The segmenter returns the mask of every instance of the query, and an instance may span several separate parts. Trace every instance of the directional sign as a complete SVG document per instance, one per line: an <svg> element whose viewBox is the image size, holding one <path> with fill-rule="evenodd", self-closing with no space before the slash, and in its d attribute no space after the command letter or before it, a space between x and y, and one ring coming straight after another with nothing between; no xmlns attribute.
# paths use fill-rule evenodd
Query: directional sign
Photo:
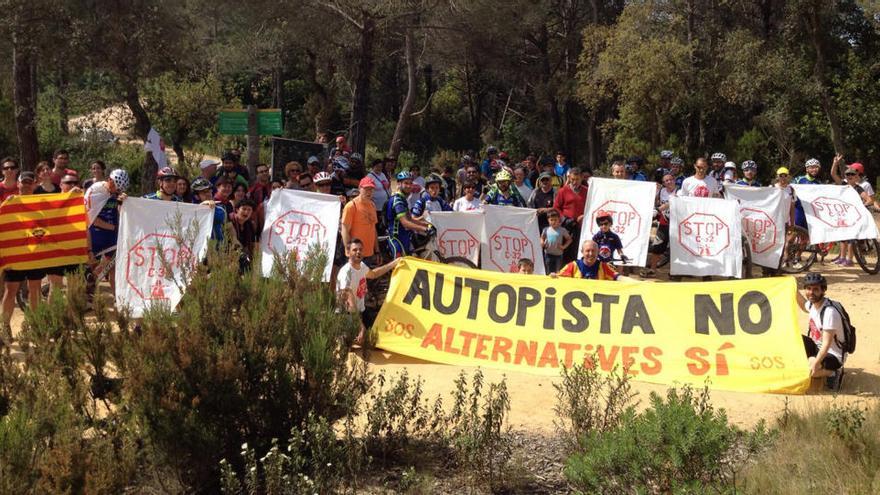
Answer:
<svg viewBox="0 0 880 495"><path fill-rule="evenodd" d="M230 109L228 110L221 110L219 114L219 130L220 134L231 135L246 135L248 132L248 117L247 110ZM262 109L257 111L257 126L259 135L280 135L283 131L282 114L280 109Z"/></svg>

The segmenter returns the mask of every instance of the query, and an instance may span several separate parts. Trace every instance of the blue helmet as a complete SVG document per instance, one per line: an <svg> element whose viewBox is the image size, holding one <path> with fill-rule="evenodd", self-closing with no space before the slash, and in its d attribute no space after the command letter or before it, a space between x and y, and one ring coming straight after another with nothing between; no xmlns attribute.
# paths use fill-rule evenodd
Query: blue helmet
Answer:
<svg viewBox="0 0 880 495"><path fill-rule="evenodd" d="M398 181L405 180L412 180L413 178L412 174L408 171L402 171L397 174L396 178Z"/></svg>

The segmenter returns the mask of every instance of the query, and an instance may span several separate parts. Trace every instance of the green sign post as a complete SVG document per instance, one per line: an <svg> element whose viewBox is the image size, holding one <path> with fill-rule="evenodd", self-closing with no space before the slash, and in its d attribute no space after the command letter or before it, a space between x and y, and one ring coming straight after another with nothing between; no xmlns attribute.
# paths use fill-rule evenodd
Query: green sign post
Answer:
<svg viewBox="0 0 880 495"><path fill-rule="evenodd" d="M219 130L220 134L229 135L244 135L248 134L248 115L247 110L230 109L232 110L221 110L219 114ZM282 118L282 114L280 109L262 109L257 111L257 126L259 135L279 135L283 133Z"/></svg>

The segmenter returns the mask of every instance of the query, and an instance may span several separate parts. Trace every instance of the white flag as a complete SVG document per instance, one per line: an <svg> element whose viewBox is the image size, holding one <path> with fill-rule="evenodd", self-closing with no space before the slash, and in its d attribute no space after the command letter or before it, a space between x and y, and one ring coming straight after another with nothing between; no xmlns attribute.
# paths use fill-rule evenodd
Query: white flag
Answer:
<svg viewBox="0 0 880 495"><path fill-rule="evenodd" d="M339 228L341 205L339 198L334 195L287 189L280 189L273 192L266 207L266 216L261 238L262 264L263 276L267 277L271 275L275 262L275 255L285 256L289 254L297 257L297 263L301 265L310 249L315 248L322 250L327 256L322 279L326 282L330 280Z"/></svg>
<svg viewBox="0 0 880 495"><path fill-rule="evenodd" d="M649 247L656 190L656 183L650 182L592 177L590 180L584 218L581 228L581 242L591 238L600 231L595 219L598 211L610 212L614 221L610 231L620 236L624 254L630 261L625 265L636 266L645 266ZM578 247L578 258L583 257Z"/></svg>
<svg viewBox="0 0 880 495"><path fill-rule="evenodd" d="M739 209L742 231L749 243L752 261L758 265L774 269L778 267L783 252L785 241L785 225L789 215L789 202L785 196L783 190L775 187L759 187L729 185L725 185L724 194L727 199L736 200L739 204Z"/></svg>
<svg viewBox="0 0 880 495"><path fill-rule="evenodd" d="M158 132L153 128L151 128L148 134L146 142L144 144L145 151L150 151L159 169L160 169L168 166L167 161L164 142Z"/></svg>
<svg viewBox="0 0 880 495"><path fill-rule="evenodd" d="M518 271L518 261L523 258L529 258L534 264L534 274L545 275L545 269L536 213L535 209L507 206L483 205L484 221L481 252L481 268L493 271L511 273Z"/></svg>
<svg viewBox="0 0 880 495"><path fill-rule="evenodd" d="M84 193L84 198L88 219L88 225L91 226L112 195L109 191L106 181L100 181L92 184Z"/></svg>
<svg viewBox="0 0 880 495"><path fill-rule="evenodd" d="M116 261L115 284L117 306L130 308L133 317L141 318L145 310L153 304L166 304L173 310L180 301L188 281L185 277L194 271L196 265L206 254L207 242L210 237L214 215L212 206L136 198L127 198L121 209Z"/></svg>
<svg viewBox="0 0 880 495"><path fill-rule="evenodd" d="M479 266L480 250L484 219L484 215L480 210L471 212L430 212L431 222L437 230L436 239L437 249L444 258L455 257L462 257L471 261L475 266Z"/></svg>
<svg viewBox="0 0 880 495"><path fill-rule="evenodd" d="M858 239L876 239L878 235L877 227L870 212L869 213L855 189L848 185L798 185L792 184L804 210L808 225L811 244Z"/></svg>
<svg viewBox="0 0 880 495"><path fill-rule="evenodd" d="M739 204L733 200L693 197L672 197L670 201L670 245L671 252L670 275L711 276L731 276L741 279L742 267L742 251L741 228L738 214Z"/></svg>

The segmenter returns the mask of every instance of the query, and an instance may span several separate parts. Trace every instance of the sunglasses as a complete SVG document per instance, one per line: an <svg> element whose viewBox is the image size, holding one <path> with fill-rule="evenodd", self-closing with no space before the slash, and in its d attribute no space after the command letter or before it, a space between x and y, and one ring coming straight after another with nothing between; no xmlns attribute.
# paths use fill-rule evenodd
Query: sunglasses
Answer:
<svg viewBox="0 0 880 495"><path fill-rule="evenodd" d="M857 173L853 172L848 172L844 174L846 175L844 176L854 176L858 175Z"/></svg>
<svg viewBox="0 0 880 495"><path fill-rule="evenodd" d="M5 166L4 165L3 170L16 170L20 167L16 166Z"/></svg>
<svg viewBox="0 0 880 495"><path fill-rule="evenodd" d="M788 174L778 174L778 177L787 177L790 175Z"/></svg>

